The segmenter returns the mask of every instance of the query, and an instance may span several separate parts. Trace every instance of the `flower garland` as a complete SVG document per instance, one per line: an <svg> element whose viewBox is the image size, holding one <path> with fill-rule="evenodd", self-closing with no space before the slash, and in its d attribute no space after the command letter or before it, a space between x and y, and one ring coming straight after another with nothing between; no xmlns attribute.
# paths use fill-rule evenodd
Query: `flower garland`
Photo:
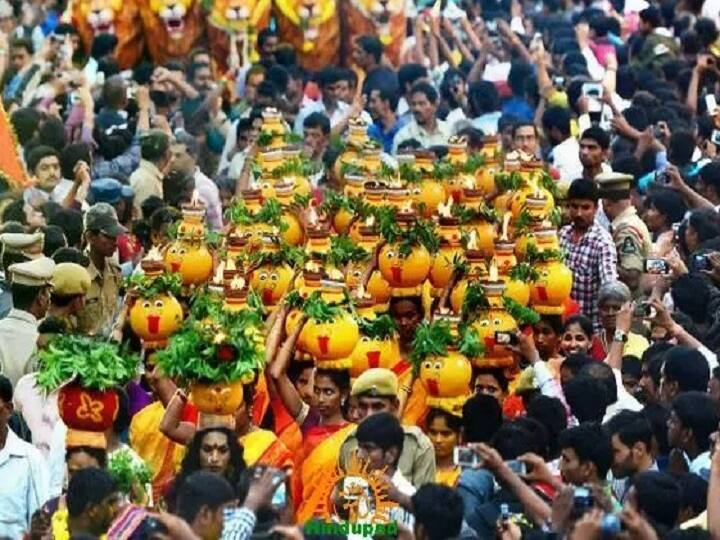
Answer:
<svg viewBox="0 0 720 540"><path fill-rule="evenodd" d="M70 540L70 535L68 522L69 516L68 510L65 508L63 509L58 509L52 516L51 524L52 536L53 540ZM107 534L100 535L100 540L107 540Z"/></svg>

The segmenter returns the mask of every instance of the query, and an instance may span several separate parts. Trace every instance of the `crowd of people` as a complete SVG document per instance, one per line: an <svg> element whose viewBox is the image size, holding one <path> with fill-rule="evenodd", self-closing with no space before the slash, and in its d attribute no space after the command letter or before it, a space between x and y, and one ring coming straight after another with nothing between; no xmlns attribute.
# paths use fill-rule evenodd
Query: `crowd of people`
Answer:
<svg viewBox="0 0 720 540"><path fill-rule="evenodd" d="M101 32L87 51L65 11L73 2L0 0L0 271L0 539L157 538L223 540L386 536L422 540L520 538L720 540L720 106L720 4L715 0L508 0L413 2L398 62L392 63L377 32L358 37L343 63L309 71L292 45L283 42L274 19L254 34L255 61L224 71L210 47L195 49L185 58L157 65L146 56L124 71L116 60L117 36ZM338 307L318 303L295 316L313 264L291 264L292 247L254 259L246 277L260 301L262 359L241 382L239 406L229 415L205 415L191 381L172 374L167 357L193 370L202 320L226 320L202 303L213 276L228 272L233 232L247 225L248 234L287 234L287 215L311 243L318 219L334 219L333 240L349 237L337 224L342 209L370 229L376 216L389 244L393 235L424 239L424 224L400 233L370 209L374 183L358 198L335 203L367 169L344 161L358 129L370 140L355 150L379 152L382 174L399 182L419 162L450 163L453 145L485 157L476 172L508 170L509 163L540 164L557 208L557 251L573 277L570 296L559 311L546 310L508 334L508 364L474 362L467 391L446 407L428 397L450 377L428 382L417 375L426 358L450 358L452 346L433 350L433 321L448 315L450 292L468 268L453 259L441 294L391 291L384 302L390 325L383 338L396 344L385 366L370 362L361 369L331 368L309 355L303 333L310 319L332 321ZM182 275L177 322L183 337L155 343L134 331L131 307L167 290L140 285L153 253ZM201 208L213 254L206 279L187 281L185 262L169 263L187 208ZM140 363L105 402L90 390L78 405L62 387L93 379L82 368L52 385L57 357L86 366L97 380L122 379L123 361L107 362L108 347L120 358L139 357ZM296 197L280 228L265 205L272 229L246 210L295 174L308 186L308 197ZM510 212L521 186L504 173L492 178L482 204ZM282 162L303 164L272 181L269 123L286 129ZM463 195L446 186L426 218L440 224ZM377 267L380 247L346 294L361 302ZM216 325L205 349L222 352L223 340L253 333ZM480 310L468 293L455 314L469 325ZM293 267L277 299L282 270L258 276L258 265ZM354 248L345 246L341 282L351 278ZM103 418L111 426L100 437L86 426ZM151 326L165 328L162 297ZM72 406L80 427L65 424ZM519 239L521 227L514 213L510 227ZM371 502L358 513L358 492ZM214 399L232 403L228 389ZM277 281L260 291L257 279ZM484 350L499 346L497 333ZM323 273L323 285L338 277Z"/></svg>

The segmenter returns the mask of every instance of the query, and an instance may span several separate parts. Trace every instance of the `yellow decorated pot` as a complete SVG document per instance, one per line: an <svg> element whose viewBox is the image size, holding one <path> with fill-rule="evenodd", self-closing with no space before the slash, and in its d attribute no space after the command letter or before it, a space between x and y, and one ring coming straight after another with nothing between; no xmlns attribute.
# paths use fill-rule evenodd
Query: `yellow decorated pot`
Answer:
<svg viewBox="0 0 720 540"><path fill-rule="evenodd" d="M202 241L205 237L205 225L203 220L204 210L196 212L190 210L184 209L183 220L178 224L177 233L177 237L179 240L190 241Z"/></svg>
<svg viewBox="0 0 720 540"><path fill-rule="evenodd" d="M212 383L196 382L192 383L190 399L191 401L201 413L216 415L230 415L235 413L242 402L243 398L243 385L241 380L230 383Z"/></svg>
<svg viewBox="0 0 720 540"><path fill-rule="evenodd" d="M573 274L562 262L554 260L536 264L536 269L539 275L539 279L531 285L531 303L533 308L540 314L562 314L564 311L564 303L570 295L573 283Z"/></svg>
<svg viewBox="0 0 720 540"><path fill-rule="evenodd" d="M439 205L443 203L446 199L446 191L444 186L439 182L432 180L424 180L416 184L410 186L410 195L415 205L418 209L422 203L423 207L423 216L428 218L435 214Z"/></svg>
<svg viewBox="0 0 720 540"><path fill-rule="evenodd" d="M506 282L505 296L514 300L524 306L528 306L530 299L530 284L523 281L511 279L503 276L502 279Z"/></svg>
<svg viewBox="0 0 720 540"><path fill-rule="evenodd" d="M353 351L359 339L359 329L357 323L349 313L343 313L329 322L321 323L311 319L307 321L301 333L303 349L319 361L327 361L348 358Z"/></svg>
<svg viewBox="0 0 720 540"><path fill-rule="evenodd" d="M514 359L511 351L505 347L496 343L495 336L495 332L509 332L514 333L518 330L516 322L513 318L504 308L498 307L492 307L489 309L483 310L477 320L471 324L476 331L480 340L485 345L485 353L483 357L473 359L478 367L511 367L514 363Z"/></svg>
<svg viewBox="0 0 720 540"><path fill-rule="evenodd" d="M368 181L368 177L361 175L353 175L349 174L344 176L345 185L343 189L344 194L349 197L362 197L364 192L364 184Z"/></svg>
<svg viewBox="0 0 720 540"><path fill-rule="evenodd" d="M510 209L514 220L517 220L523 210L527 208L526 200L529 198L533 201L532 206L532 213L541 220L547 217L554 207L554 200L552 194L544 188L531 184L526 187L514 193L510 200ZM537 201L540 201L540 209L538 206Z"/></svg>
<svg viewBox="0 0 720 540"><path fill-rule="evenodd" d="M347 233L354 217L352 213L346 210L341 208L335 214L332 221L334 230L339 234Z"/></svg>
<svg viewBox="0 0 720 540"><path fill-rule="evenodd" d="M499 240L495 242L493 261L497 269L500 274L507 274L513 267L517 265L517 260L514 252L515 246L514 242L508 242Z"/></svg>
<svg viewBox="0 0 720 540"><path fill-rule="evenodd" d="M487 195L495 191L496 186L495 183L495 177L500 171L500 167L496 160L489 160L483 166L479 167L475 173L475 187L485 195Z"/></svg>
<svg viewBox="0 0 720 540"><path fill-rule="evenodd" d="M159 294L147 299L143 298L137 299L130 310L129 316L132 330L144 343L146 347L157 348L165 345L169 337L182 324L183 316L182 306L172 294Z"/></svg>
<svg viewBox="0 0 720 540"><path fill-rule="evenodd" d="M423 361L420 369L419 378L427 394L427 405L442 408L451 412L460 412L465 401L470 393L470 386L472 375L472 367L467 358L456 350L450 349L444 357L430 357Z"/></svg>
<svg viewBox="0 0 720 540"><path fill-rule="evenodd" d="M401 255L398 244L387 244L381 249L378 261L379 269L382 275L392 287L403 288L417 287L423 283L429 274L432 264L432 257L426 248L421 245L413 246L408 255Z"/></svg>
<svg viewBox="0 0 720 540"><path fill-rule="evenodd" d="M496 159L496 157L500 151L500 139L496 136L488 136L483 139L482 146L479 152L487 159Z"/></svg>
<svg viewBox="0 0 720 540"><path fill-rule="evenodd" d="M376 339L361 335L351 355L352 365L350 369L350 375L354 378L358 376L368 369L373 368L380 368L391 369L400 357L400 351L397 339Z"/></svg>
<svg viewBox="0 0 720 540"><path fill-rule="evenodd" d="M463 226L462 229L465 232L475 231L476 245L473 249L476 249L480 251L485 255L489 256L494 253L494 247L497 236L496 228L492 223L485 221L477 221Z"/></svg>
<svg viewBox="0 0 720 540"><path fill-rule="evenodd" d="M453 262L456 256L464 256L464 250L461 244L461 232L456 218L441 217L438 232L441 239L441 246L439 252L434 258L429 277L431 284L435 287L441 289L445 287L451 279L454 268Z"/></svg>
<svg viewBox="0 0 720 540"><path fill-rule="evenodd" d="M448 178L443 182L443 186L445 191L446 200L451 198L455 203L460 203L463 199L463 188L465 187L463 183L464 179L459 176L453 176Z"/></svg>
<svg viewBox="0 0 720 540"><path fill-rule="evenodd" d="M286 264L273 266L269 265L264 265L253 271L250 277L250 287L262 298L264 305L273 306L277 304L288 290L292 281L293 271L291 267Z"/></svg>
<svg viewBox="0 0 720 540"><path fill-rule="evenodd" d="M184 285L197 285L206 282L212 274L213 266L213 259L211 254L204 244L192 244L179 241L175 241L170 245L165 254L164 261L167 272L181 273Z"/></svg>

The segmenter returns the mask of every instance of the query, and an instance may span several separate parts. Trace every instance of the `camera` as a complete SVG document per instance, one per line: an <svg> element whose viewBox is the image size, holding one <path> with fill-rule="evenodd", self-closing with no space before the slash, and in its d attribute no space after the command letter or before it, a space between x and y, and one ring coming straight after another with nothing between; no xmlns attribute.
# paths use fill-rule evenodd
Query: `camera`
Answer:
<svg viewBox="0 0 720 540"><path fill-rule="evenodd" d="M453 454L454 464L461 467L470 468L477 466L480 462L480 458L474 450L468 447L462 446L455 446Z"/></svg>
<svg viewBox="0 0 720 540"><path fill-rule="evenodd" d="M654 310L652 306L648 303L640 303L635 306L635 309L633 314L635 317L646 318L650 318L654 316Z"/></svg>
<svg viewBox="0 0 720 540"><path fill-rule="evenodd" d="M695 254L693 257L693 267L695 271L711 270L711 265L707 255L705 254Z"/></svg>
<svg viewBox="0 0 720 540"><path fill-rule="evenodd" d="M521 461L517 460L511 460L506 462L506 464L516 475L523 476L527 474L527 467L525 463Z"/></svg>
<svg viewBox="0 0 720 540"><path fill-rule="evenodd" d="M592 493L589 488L583 487L576 487L573 496L573 506L572 515L576 518L581 517L587 511L594 506L594 498Z"/></svg>
<svg viewBox="0 0 720 540"><path fill-rule="evenodd" d="M670 270L669 266L666 260L657 258L648 258L645 262L645 271L647 274L658 275L662 275L669 274Z"/></svg>
<svg viewBox="0 0 720 540"><path fill-rule="evenodd" d="M598 83L584 83L581 88L582 95L588 97L600 99L603 94L603 89L602 84Z"/></svg>
<svg viewBox="0 0 720 540"><path fill-rule="evenodd" d="M601 522L601 526L602 536L605 538L609 538L613 537L617 535L625 529L624 524L620 517L616 514L613 513L604 515Z"/></svg>
<svg viewBox="0 0 720 540"><path fill-rule="evenodd" d="M517 339L515 335L511 332L499 331L495 331L494 338L497 345L513 345L517 343Z"/></svg>

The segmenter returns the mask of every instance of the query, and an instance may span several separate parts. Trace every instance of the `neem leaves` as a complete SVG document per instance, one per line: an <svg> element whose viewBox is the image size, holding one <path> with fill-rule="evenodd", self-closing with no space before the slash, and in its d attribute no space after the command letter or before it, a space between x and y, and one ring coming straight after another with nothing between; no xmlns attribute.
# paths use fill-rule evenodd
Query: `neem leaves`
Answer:
<svg viewBox="0 0 720 540"><path fill-rule="evenodd" d="M125 350L121 350L116 344L89 337L77 335L57 335L39 355L40 367L37 380L39 386L50 393L69 381L76 381L86 388L103 390L124 384L135 376L139 362L139 358Z"/></svg>
<svg viewBox="0 0 720 540"><path fill-rule="evenodd" d="M504 296L503 299L504 306L508 313L521 325L532 325L538 323L540 320L540 316L537 312L530 308L523 306L513 299Z"/></svg>
<svg viewBox="0 0 720 540"><path fill-rule="evenodd" d="M358 319L358 325L362 334L372 339L377 339L379 340L392 338L397 333L397 326L394 320L388 314L384 314L371 319L360 317Z"/></svg>
<svg viewBox="0 0 720 540"><path fill-rule="evenodd" d="M107 469L115 482L117 487L120 492L127 495L131 495L134 489L144 489L145 485L151 482L153 474L145 462L136 460L128 449L121 449L109 455Z"/></svg>
<svg viewBox="0 0 720 540"><path fill-rule="evenodd" d="M184 381L200 381L222 383L237 381L261 368L264 362L264 338L262 330L262 319L256 310L243 310L236 312L221 312L212 319L200 321L195 320L189 321L175 334L171 338L167 348L157 353L156 362L167 376Z"/></svg>
<svg viewBox="0 0 720 540"><path fill-rule="evenodd" d="M177 273L164 272L156 276L150 276L143 274L133 274L126 279L126 288L131 288L141 297L146 299L151 298L160 294L170 294L177 296L181 293L182 287L182 276Z"/></svg>

